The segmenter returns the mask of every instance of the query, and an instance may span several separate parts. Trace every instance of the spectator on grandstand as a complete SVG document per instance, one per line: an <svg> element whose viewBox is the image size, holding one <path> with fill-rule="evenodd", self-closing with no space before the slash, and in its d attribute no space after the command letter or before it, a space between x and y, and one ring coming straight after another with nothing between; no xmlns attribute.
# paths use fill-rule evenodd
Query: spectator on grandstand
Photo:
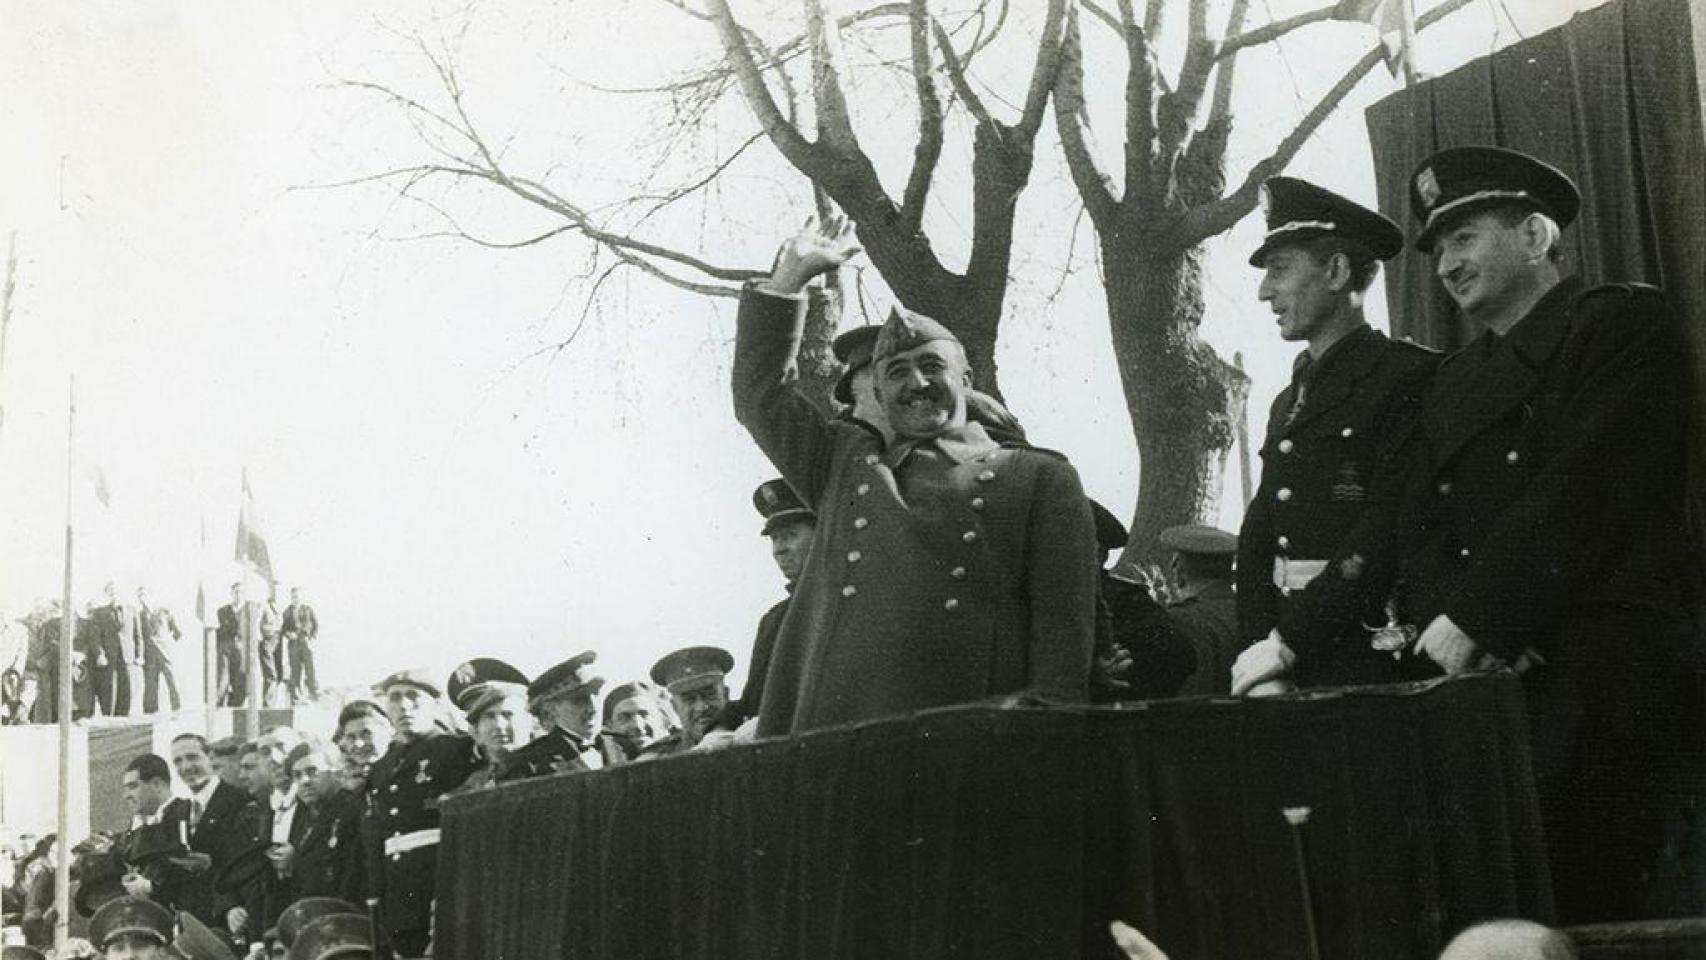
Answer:
<svg viewBox="0 0 1706 960"><path fill-rule="evenodd" d="M385 711L372 701L356 700L345 705L340 712L334 741L344 756L347 776L355 783L364 781L375 762L389 749L395 733L393 725Z"/></svg>
<svg viewBox="0 0 1706 960"><path fill-rule="evenodd" d="M305 808L307 826L282 860L288 873L295 878L297 898L334 897L356 903L364 901L360 829L362 797L346 780L342 753L333 745L317 741L307 741L294 748L286 762L286 770L294 784L299 803Z"/></svg>

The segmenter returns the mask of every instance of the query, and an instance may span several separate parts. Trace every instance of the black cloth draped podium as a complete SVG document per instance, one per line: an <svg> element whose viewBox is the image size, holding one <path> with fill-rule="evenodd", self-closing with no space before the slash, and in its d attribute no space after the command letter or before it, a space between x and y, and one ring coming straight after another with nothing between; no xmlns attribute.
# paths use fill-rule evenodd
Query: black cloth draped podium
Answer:
<svg viewBox="0 0 1706 960"><path fill-rule="evenodd" d="M1123 710L958 708L588 774L568 774L445 799L435 955L444 960L745 960L1113 958L1107 922L1119 917L1147 931L1175 960L1308 957L1298 864L1283 808L1310 807L1302 834L1323 957L1431 958L1447 936L1476 919L1513 915L1549 919L1550 893L1529 768L1520 686L1509 676L1482 677L1264 701L1163 701Z"/></svg>

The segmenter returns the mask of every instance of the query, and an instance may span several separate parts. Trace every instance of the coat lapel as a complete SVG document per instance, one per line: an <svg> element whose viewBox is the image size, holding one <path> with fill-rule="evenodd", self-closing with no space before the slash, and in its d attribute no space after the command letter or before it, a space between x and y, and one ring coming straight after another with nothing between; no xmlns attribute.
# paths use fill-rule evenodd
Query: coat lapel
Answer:
<svg viewBox="0 0 1706 960"><path fill-rule="evenodd" d="M1432 466L1436 471L1446 465L1466 444L1521 407L1529 407L1567 328L1578 285L1572 278L1557 285L1503 338L1486 332L1449 359L1439 370L1425 417L1425 427L1432 446Z"/></svg>
<svg viewBox="0 0 1706 960"><path fill-rule="evenodd" d="M1273 443L1341 405L1351 397L1357 385L1374 367L1379 359L1384 335L1364 325L1330 348L1326 355L1315 362L1316 369L1310 374L1303 406L1289 424L1284 421L1296 396L1296 381L1286 387L1271 410L1268 431L1268 443Z"/></svg>

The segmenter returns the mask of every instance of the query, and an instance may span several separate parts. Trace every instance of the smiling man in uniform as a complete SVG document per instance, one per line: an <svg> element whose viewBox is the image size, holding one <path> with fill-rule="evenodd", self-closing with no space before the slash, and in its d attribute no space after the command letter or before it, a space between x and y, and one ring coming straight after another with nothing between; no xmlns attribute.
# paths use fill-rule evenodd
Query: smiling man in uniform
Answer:
<svg viewBox="0 0 1706 960"><path fill-rule="evenodd" d="M758 735L783 734L1003 695L1085 700L1095 624L1096 550L1091 513L1076 472L1063 456L1017 443L998 443L965 413L973 375L962 346L946 326L896 306L878 334L871 367L891 441L856 423L829 419L792 387L807 282L858 252L850 225L836 220L820 230L812 224L782 247L770 278L743 290L732 381L736 415L792 488L819 517L812 550L777 639L759 716Z"/></svg>
<svg viewBox="0 0 1706 960"><path fill-rule="evenodd" d="M1411 209L1422 226L1417 248L1434 256L1437 276L1464 316L1485 332L1444 362L1420 415L1421 448L1401 519L1399 599L1403 616L1421 631L1417 649L1449 675L1501 663L1522 674L1535 780L1550 854L1559 920L1570 924L1671 915L1679 906L1659 865L1665 838L1685 809L1700 803L1702 755L1698 613L1701 553L1689 534L1686 479L1693 399L1685 332L1659 290L1633 283L1590 287L1564 274L1558 241L1582 205L1577 188L1564 173L1530 156L1489 146L1443 150L1421 163L1411 180Z"/></svg>
<svg viewBox="0 0 1706 960"><path fill-rule="evenodd" d="M1436 352L1388 338L1368 325L1363 302L1382 262L1402 250L1403 234L1390 219L1304 180L1274 176L1263 185L1268 231L1249 262L1264 271L1257 296L1273 310L1282 340L1306 344L1295 361L1292 381L1273 401L1264 444L1262 480L1244 518L1237 547L1237 604L1240 642L1245 648L1233 665L1231 693L1272 692L1281 684L1307 686L1371 683L1403 679L1402 664L1388 651L1375 648L1392 571L1392 532L1403 487L1402 452L1411 441L1420 400L1440 360Z"/></svg>

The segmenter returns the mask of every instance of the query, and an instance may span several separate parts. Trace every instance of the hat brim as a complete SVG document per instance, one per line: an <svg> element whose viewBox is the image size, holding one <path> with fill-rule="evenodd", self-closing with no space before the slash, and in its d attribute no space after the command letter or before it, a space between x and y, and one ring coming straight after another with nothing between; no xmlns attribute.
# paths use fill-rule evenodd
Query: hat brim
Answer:
<svg viewBox="0 0 1706 960"><path fill-rule="evenodd" d="M561 685L535 693L529 693L528 698L530 704L539 704L588 690L596 694L602 689L606 682L604 677L595 677L588 681L579 683Z"/></svg>
<svg viewBox="0 0 1706 960"><path fill-rule="evenodd" d="M846 367L832 389L833 398L844 405L851 406L856 402L852 390L854 376L871 365L871 360L865 360Z"/></svg>
<svg viewBox="0 0 1706 960"><path fill-rule="evenodd" d="M774 514L767 519L761 531L761 536L770 536L777 528L792 523L815 523L815 512L805 507L787 509Z"/></svg>
<svg viewBox="0 0 1706 960"><path fill-rule="evenodd" d="M1567 218L1540 199L1532 196L1518 198L1506 197L1489 197L1469 200L1438 213L1427 222L1417 238L1415 246L1418 251L1425 254L1433 254L1440 234L1462 223L1474 215L1501 207L1526 207L1550 217L1561 228L1568 226L1574 216L1573 211Z"/></svg>

